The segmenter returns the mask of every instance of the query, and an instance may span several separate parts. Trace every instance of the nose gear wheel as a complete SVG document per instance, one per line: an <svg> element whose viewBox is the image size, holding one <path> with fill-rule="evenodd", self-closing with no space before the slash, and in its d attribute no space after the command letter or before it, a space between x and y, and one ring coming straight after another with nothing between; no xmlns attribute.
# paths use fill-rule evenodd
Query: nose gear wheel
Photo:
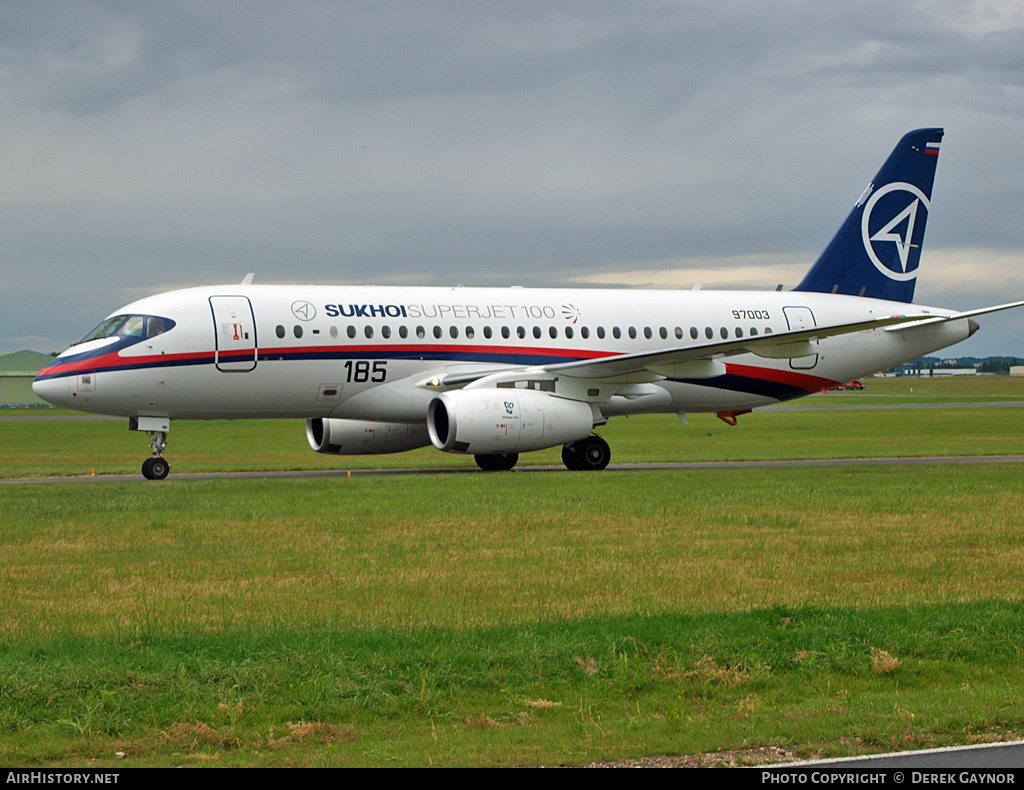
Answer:
<svg viewBox="0 0 1024 790"><path fill-rule="evenodd" d="M152 480L161 480L167 477L169 473L169 463L163 458L162 454L166 446L167 433L163 431L146 431L154 455L142 464L142 473L145 478Z"/></svg>

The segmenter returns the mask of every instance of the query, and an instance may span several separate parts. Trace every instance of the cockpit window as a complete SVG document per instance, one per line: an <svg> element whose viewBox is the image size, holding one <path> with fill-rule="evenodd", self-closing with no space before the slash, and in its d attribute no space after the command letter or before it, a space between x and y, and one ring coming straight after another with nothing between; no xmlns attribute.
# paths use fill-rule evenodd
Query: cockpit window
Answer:
<svg viewBox="0 0 1024 790"><path fill-rule="evenodd" d="M145 319L143 316L129 316L119 329L117 333L122 336L131 337L144 337Z"/></svg>
<svg viewBox="0 0 1024 790"><path fill-rule="evenodd" d="M85 336L79 343L85 343L94 340L111 336L117 333L117 328L124 322L125 316L116 316L106 320Z"/></svg>
<svg viewBox="0 0 1024 790"><path fill-rule="evenodd" d="M108 318L82 339L79 344L102 338L117 336L132 338L154 337L167 331L174 326L174 322L169 319L153 316L127 315L121 315Z"/></svg>

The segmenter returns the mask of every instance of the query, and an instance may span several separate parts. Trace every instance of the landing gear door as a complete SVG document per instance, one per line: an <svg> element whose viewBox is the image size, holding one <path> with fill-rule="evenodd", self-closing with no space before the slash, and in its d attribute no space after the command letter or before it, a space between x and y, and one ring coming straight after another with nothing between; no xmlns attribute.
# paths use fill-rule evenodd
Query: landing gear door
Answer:
<svg viewBox="0 0 1024 790"><path fill-rule="evenodd" d="M226 372L248 372L255 368L257 361L257 342L254 316L251 304L248 298L243 296L211 296L209 300L213 316L215 344L215 362L218 370Z"/></svg>
<svg viewBox="0 0 1024 790"><path fill-rule="evenodd" d="M813 328L817 325L812 312L808 307L791 306L782 308L787 319L788 329L796 331ZM790 359L790 367L794 369L811 369L816 366L818 359L818 354ZM814 345L818 345L818 341L814 341Z"/></svg>

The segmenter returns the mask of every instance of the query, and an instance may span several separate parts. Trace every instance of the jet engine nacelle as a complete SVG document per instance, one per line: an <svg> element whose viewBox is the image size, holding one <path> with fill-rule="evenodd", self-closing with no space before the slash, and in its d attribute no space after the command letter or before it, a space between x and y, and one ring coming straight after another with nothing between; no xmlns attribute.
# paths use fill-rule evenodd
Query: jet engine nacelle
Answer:
<svg viewBox="0 0 1024 790"><path fill-rule="evenodd" d="M306 435L311 448L317 452L337 455L380 454L401 452L430 445L430 440L424 424L414 424L338 419L316 419L306 419Z"/></svg>
<svg viewBox="0 0 1024 790"><path fill-rule="evenodd" d="M431 441L436 448L446 452L484 455L517 453L547 448L580 440L590 435L594 422L592 409L588 404L556 397L543 392L505 388L483 388L452 391L441 394L432 400L428 407L427 427Z"/></svg>

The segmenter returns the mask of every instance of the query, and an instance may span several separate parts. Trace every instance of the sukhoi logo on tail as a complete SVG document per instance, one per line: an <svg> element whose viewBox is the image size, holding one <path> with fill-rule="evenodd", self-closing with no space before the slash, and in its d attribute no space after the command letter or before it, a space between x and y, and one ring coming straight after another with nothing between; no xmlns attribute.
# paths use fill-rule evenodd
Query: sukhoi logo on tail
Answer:
<svg viewBox="0 0 1024 790"><path fill-rule="evenodd" d="M872 263L880 273L893 280L904 281L916 278L919 255L911 255L912 251L919 248L919 243L915 243L915 229L920 215L922 224L930 205L928 198L918 187L906 182L893 182L875 190L865 204L861 224L864 247ZM895 248L887 246L894 243Z"/></svg>

